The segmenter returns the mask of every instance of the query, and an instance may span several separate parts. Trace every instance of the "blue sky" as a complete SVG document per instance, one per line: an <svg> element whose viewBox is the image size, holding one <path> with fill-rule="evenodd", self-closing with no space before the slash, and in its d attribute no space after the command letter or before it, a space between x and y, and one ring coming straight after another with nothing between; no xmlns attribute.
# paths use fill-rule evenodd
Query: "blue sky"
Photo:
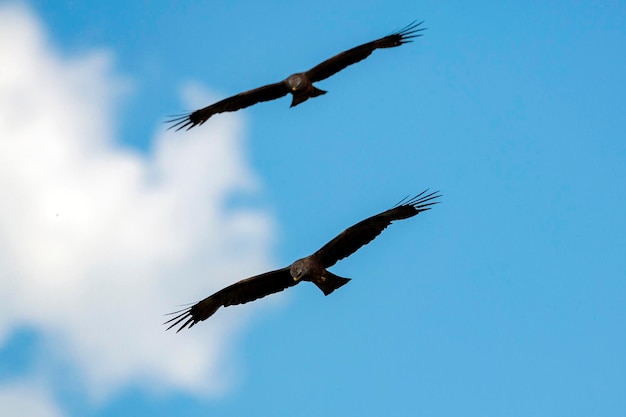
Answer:
<svg viewBox="0 0 626 417"><path fill-rule="evenodd" d="M412 2L404 1L312 2L172 2L0 2L0 19L16 22L2 44L3 61L23 63L0 71L0 162L3 207L0 225L0 290L0 395L7 414L27 411L34 416L167 416L234 415L619 416L625 411L626 232L624 185L626 181L625 6L620 2ZM427 188L442 190L442 204L414 218L395 223L376 240L331 270L354 280L327 298L306 283L258 304L222 309L211 320L179 334L163 332L161 314L206 296L221 286L310 254L343 229ZM306 70L336 53L387 34L415 20L426 20L424 36L401 48L381 51L318 85L329 93L290 110L287 97L215 118L189 132L165 132L167 116ZM42 33L40 43L31 41L23 27Z"/></svg>

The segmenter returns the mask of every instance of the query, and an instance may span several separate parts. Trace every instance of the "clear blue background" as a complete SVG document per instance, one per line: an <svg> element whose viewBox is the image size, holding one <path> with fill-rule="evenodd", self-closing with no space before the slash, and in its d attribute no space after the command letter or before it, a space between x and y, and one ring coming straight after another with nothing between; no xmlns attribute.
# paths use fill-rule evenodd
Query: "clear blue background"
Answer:
<svg viewBox="0 0 626 417"><path fill-rule="evenodd" d="M289 110L289 98L246 108L250 162L265 184L264 196L280 224L276 257L284 264L309 254L346 227L393 205L401 198L429 187L443 191L443 203L421 216L395 224L372 243L332 269L337 274L354 280L328 298L311 285L294 287L290 304L256 320L238 344L245 372L242 382L221 399L199 399L185 393L146 394L138 387L95 409L70 387L61 393L62 405L73 416L277 416L623 416L626 411L626 224L625 219L626 147L626 4L619 1L590 2L330 1L233 1L117 2L32 1L58 47L69 56L100 46L115 53L118 71L133 78L137 88L116 111L123 145L150 153L152 133L168 115L182 110L177 91L184 82L195 79L224 97L283 78L353 46L381 37L416 19L426 19L427 32L413 43L393 50L376 51L370 58L317 85L330 93ZM37 335L24 334L4 350L12 355L10 374L28 366L29 347ZM211 130L211 120L199 129Z"/></svg>

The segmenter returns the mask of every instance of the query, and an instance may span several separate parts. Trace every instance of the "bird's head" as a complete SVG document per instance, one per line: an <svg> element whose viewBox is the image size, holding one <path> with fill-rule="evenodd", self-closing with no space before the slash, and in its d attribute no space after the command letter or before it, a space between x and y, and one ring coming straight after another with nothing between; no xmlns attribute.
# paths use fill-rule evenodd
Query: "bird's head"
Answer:
<svg viewBox="0 0 626 417"><path fill-rule="evenodd" d="M290 273L294 281L298 282L302 279L305 274L306 270L305 265L303 259L301 259L296 261L291 265L290 269Z"/></svg>
<svg viewBox="0 0 626 417"><path fill-rule="evenodd" d="M292 74L286 79L286 83L288 87L291 92L295 92L300 90L303 89L306 83L303 74Z"/></svg>

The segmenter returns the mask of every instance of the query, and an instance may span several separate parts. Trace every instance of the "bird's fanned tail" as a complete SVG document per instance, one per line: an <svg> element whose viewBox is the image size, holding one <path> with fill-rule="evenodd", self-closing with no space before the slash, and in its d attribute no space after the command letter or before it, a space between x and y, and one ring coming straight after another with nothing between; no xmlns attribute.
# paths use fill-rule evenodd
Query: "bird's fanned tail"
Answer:
<svg viewBox="0 0 626 417"><path fill-rule="evenodd" d="M327 296L335 290L348 283L351 279L341 277L334 274L327 270L322 281L317 281L313 283Z"/></svg>

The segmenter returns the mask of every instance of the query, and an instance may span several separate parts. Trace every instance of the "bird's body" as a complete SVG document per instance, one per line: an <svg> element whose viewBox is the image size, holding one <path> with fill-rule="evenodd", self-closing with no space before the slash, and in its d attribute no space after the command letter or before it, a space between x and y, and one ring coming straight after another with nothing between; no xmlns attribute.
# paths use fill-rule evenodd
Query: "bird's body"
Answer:
<svg viewBox="0 0 626 417"><path fill-rule="evenodd" d="M346 284L350 279L337 276L326 270L322 263L315 254L308 257L297 260L290 267L290 273L295 282L302 281L309 281L316 285L325 295L329 295L336 289Z"/></svg>
<svg viewBox="0 0 626 417"><path fill-rule="evenodd" d="M312 83L306 73L299 73L291 75L284 81L293 97L292 102L290 107L293 107L309 99L309 98L321 95L326 94L326 91L316 88Z"/></svg>
<svg viewBox="0 0 626 417"><path fill-rule="evenodd" d="M436 198L441 197L435 192L429 193L425 191L409 200L400 202L395 207L359 222L345 230L310 256L298 260L287 267L242 280L219 291L190 307L171 314L177 314L165 323L172 323L168 329L180 324L178 331L207 319L217 311L220 307L247 303L295 285L302 281L313 282L326 296L347 283L351 279L338 276L327 270L338 261L352 254L375 238L393 221L409 218L430 209L432 205L437 203Z"/></svg>
<svg viewBox="0 0 626 417"><path fill-rule="evenodd" d="M294 107L310 98L325 94L326 91L316 88L313 83L327 78L349 66L366 58L376 49L396 47L409 42L414 38L420 36L423 29L418 27L424 22L414 22L400 30L377 40L363 44L349 50L340 53L305 72L295 73L280 82L263 86L255 89L246 91L225 99L201 109L174 118L168 121L173 124L169 128L182 129L190 129L195 126L203 124L212 116L218 113L235 111L261 102L273 100L292 93L292 102L290 107Z"/></svg>

